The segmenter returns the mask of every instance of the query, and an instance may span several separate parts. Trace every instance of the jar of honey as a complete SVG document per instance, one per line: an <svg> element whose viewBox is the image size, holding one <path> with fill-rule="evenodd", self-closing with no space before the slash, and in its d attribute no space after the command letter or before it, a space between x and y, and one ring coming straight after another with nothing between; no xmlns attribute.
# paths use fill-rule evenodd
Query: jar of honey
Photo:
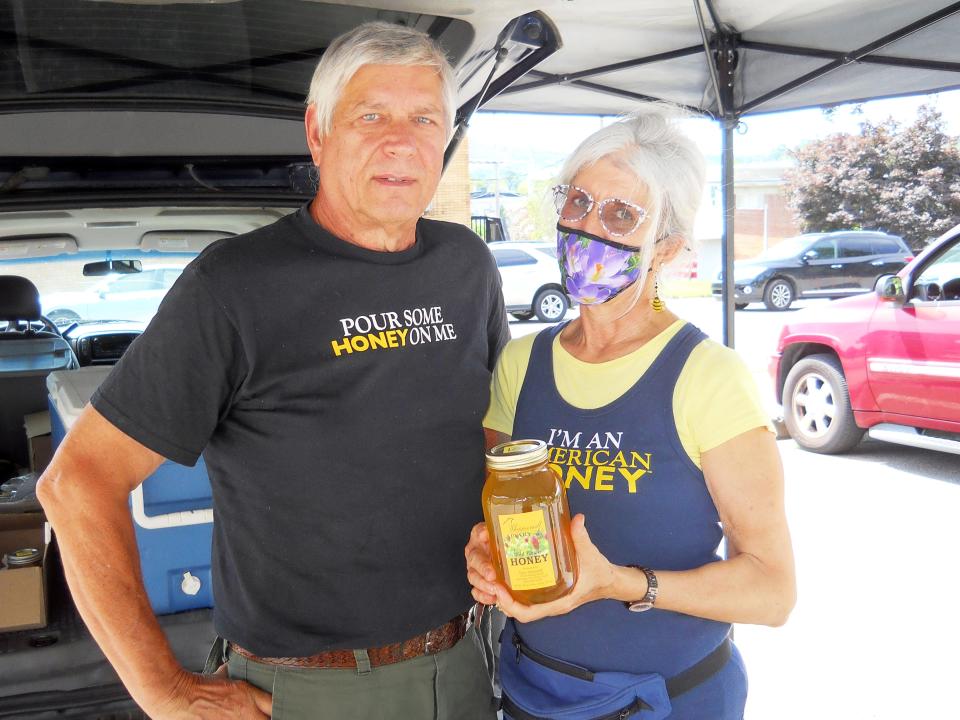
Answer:
<svg viewBox="0 0 960 720"><path fill-rule="evenodd" d="M486 524L491 541L491 553L498 580L509 589L514 599L525 604L548 602L566 595L573 587L577 578L577 564L570 529L570 515L564 487L559 474L548 462L548 448L544 441L525 439L507 442L494 447L487 452L487 475L482 494L482 500Z"/></svg>
<svg viewBox="0 0 960 720"><path fill-rule="evenodd" d="M4 563L8 569L15 569L25 567L29 567L42 564L42 553L37 548L22 548L6 554L4 557Z"/></svg>

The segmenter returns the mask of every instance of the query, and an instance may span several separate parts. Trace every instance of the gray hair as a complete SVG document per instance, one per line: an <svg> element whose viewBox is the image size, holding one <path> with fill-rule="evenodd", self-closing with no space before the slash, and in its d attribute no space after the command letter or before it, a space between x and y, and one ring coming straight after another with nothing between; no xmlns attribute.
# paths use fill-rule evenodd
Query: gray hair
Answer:
<svg viewBox="0 0 960 720"><path fill-rule="evenodd" d="M654 207L649 209L652 218L656 218L655 240L673 236L679 236L689 245L692 239L694 221L702 195L705 179L705 165L703 157L693 140L680 129L678 121L686 117L680 109L665 103L651 103L594 133L582 142L565 163L558 182L569 185L582 169L604 158L610 158L634 174L648 189Z"/></svg>
<svg viewBox="0 0 960 720"><path fill-rule="evenodd" d="M448 140L452 133L456 108L457 86L454 74L446 55L427 34L415 29L380 21L362 24L335 39L325 51L314 72L306 100L307 104L315 104L320 132L325 135L331 131L334 110L345 87L361 66L371 64L434 67L441 80L443 107Z"/></svg>

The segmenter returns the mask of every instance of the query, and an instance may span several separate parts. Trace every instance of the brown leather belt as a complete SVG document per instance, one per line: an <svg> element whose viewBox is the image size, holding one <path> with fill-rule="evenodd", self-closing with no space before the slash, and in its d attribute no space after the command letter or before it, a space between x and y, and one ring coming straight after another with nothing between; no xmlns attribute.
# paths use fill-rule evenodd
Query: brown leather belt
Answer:
<svg viewBox="0 0 960 720"><path fill-rule="evenodd" d="M426 655L437 653L451 648L465 636L468 623L469 610L437 628L407 640L366 650L371 667L386 665ZM255 662L272 665L306 668L348 669L357 667L354 651L349 649L332 650L305 657L260 657L230 641L229 646L232 651Z"/></svg>

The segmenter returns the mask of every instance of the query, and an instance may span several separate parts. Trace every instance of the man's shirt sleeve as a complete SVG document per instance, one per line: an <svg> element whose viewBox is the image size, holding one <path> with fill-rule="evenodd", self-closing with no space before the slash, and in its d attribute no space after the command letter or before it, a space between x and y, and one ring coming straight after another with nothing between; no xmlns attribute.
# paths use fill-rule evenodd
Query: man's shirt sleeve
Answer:
<svg viewBox="0 0 960 720"><path fill-rule="evenodd" d="M130 347L91 399L93 406L121 431L157 453L180 464L194 465L220 421L228 412L246 374L246 363L239 335L225 308L208 290L198 269L191 264L167 294L147 329Z"/></svg>
<svg viewBox="0 0 960 720"><path fill-rule="evenodd" d="M498 357L510 338L509 324L506 312L502 290L502 281L498 270L491 255L490 263L491 271L489 314L487 326L488 330L488 344L490 351L488 359L488 368L493 371Z"/></svg>

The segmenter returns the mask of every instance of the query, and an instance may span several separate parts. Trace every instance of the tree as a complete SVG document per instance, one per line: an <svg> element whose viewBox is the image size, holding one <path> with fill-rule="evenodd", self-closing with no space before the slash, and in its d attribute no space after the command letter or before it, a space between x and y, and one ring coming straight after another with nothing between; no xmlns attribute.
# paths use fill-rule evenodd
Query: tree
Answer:
<svg viewBox="0 0 960 720"><path fill-rule="evenodd" d="M788 200L806 232L852 229L878 229L902 236L916 250L960 221L960 152L956 138L946 135L942 115L935 109L927 105L919 107L917 119L910 126L902 127L892 119L876 124L863 122L857 134L836 134L804 145L792 152L797 166L786 174Z"/></svg>
<svg viewBox="0 0 960 720"><path fill-rule="evenodd" d="M556 181L553 177L539 179L531 179L528 185L526 211L529 224L529 238L551 242L555 240L558 217L553 202L553 194L551 190Z"/></svg>

